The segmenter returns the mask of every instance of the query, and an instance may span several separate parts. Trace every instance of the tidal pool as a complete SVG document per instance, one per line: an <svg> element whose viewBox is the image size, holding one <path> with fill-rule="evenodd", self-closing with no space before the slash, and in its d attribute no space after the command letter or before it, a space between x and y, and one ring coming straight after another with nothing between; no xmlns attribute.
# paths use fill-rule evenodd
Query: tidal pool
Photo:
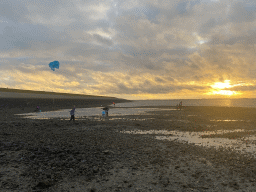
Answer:
<svg viewBox="0 0 256 192"><path fill-rule="evenodd" d="M200 136L205 135L224 134L236 132L243 132L246 130L242 129L236 129L234 130L222 130L212 131L194 132L178 131L156 130L151 130L145 131L141 130L127 131L121 131L121 133L132 134L151 134L155 135L155 138L159 140L166 140L175 141L183 143L195 144L195 145L207 147L213 147L217 149L222 148L224 148L237 151L244 153L249 153L256 157L256 145L251 142L255 141L256 137L251 135L250 136L239 139L217 138L203 138Z"/></svg>
<svg viewBox="0 0 256 192"><path fill-rule="evenodd" d="M211 120L209 121L220 122L233 122L244 121L246 120L234 120L227 119L223 120Z"/></svg>
<svg viewBox="0 0 256 192"><path fill-rule="evenodd" d="M20 114L15 114L17 115L24 116L24 118L37 119L47 119L54 118L69 119L70 117L70 113L68 112L72 109L63 109L63 110L44 112L36 112ZM147 112L161 110L160 108L127 108L115 107L110 109L108 113L109 117L114 116L136 115L147 115ZM77 119L90 117L88 118L98 117L98 118L102 116L102 107L95 107L93 108L76 108L75 113L75 118Z"/></svg>

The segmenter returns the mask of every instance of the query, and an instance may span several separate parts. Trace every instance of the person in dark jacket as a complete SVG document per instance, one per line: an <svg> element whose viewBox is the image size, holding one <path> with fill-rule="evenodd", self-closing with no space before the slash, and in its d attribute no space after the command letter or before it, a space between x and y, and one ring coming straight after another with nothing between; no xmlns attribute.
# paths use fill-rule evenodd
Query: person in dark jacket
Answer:
<svg viewBox="0 0 256 192"><path fill-rule="evenodd" d="M75 106L70 112L71 117L70 120L71 122L72 118L74 123L75 120L75 116L74 118L75 110Z"/></svg>
<svg viewBox="0 0 256 192"><path fill-rule="evenodd" d="M40 107L38 105L35 110L35 112L41 112Z"/></svg>
<svg viewBox="0 0 256 192"><path fill-rule="evenodd" d="M108 107L104 107L103 109L105 112L105 117L108 117L108 113L109 109Z"/></svg>
<svg viewBox="0 0 256 192"><path fill-rule="evenodd" d="M179 104L179 108L181 111L182 107L182 100Z"/></svg>

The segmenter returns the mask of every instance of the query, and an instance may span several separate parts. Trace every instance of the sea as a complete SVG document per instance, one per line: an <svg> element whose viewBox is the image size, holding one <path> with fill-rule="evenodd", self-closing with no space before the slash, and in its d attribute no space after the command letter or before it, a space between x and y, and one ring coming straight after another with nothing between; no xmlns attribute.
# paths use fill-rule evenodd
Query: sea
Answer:
<svg viewBox="0 0 256 192"><path fill-rule="evenodd" d="M181 102L182 101L183 106L212 106L231 107L256 107L256 100L255 98L251 99L252 98L234 99L228 99L224 98L226 99L183 99L177 100L179 99L171 100L135 100L129 103L120 103L116 104L116 106L123 107L141 107L150 106L154 107L159 106L175 106Z"/></svg>

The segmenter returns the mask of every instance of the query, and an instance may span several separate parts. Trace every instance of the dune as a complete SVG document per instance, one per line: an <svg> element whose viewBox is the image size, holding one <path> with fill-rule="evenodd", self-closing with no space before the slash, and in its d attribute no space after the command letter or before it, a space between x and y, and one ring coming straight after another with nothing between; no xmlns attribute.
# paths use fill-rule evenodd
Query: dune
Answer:
<svg viewBox="0 0 256 192"><path fill-rule="evenodd" d="M98 96L92 95L75 94L65 93L50 92L40 91L27 90L15 89L0 88L0 98L63 98L84 99L82 98L91 99L115 99L115 97Z"/></svg>
<svg viewBox="0 0 256 192"><path fill-rule="evenodd" d="M0 88L0 114L4 114L6 109L12 109L10 113L15 114L33 112L38 105L42 111L49 111L63 109L71 108L75 105L77 108L98 107L111 105L114 101L116 103L125 102L129 102L128 100L112 97L99 96L89 95L76 94L62 93L49 92L39 91L24 90L14 89L8 89Z"/></svg>

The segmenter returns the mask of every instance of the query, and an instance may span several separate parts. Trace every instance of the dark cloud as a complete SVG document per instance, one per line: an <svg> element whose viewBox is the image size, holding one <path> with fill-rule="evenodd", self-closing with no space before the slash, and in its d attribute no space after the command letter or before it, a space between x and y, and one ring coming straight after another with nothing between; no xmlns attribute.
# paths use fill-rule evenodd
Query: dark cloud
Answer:
<svg viewBox="0 0 256 192"><path fill-rule="evenodd" d="M97 41L98 42L106 45L109 46L113 45L113 42L109 39L103 37L97 34L94 34L93 36Z"/></svg>
<svg viewBox="0 0 256 192"><path fill-rule="evenodd" d="M155 79L156 82L162 83L160 82L165 82L165 80L161 78L157 77Z"/></svg>
<svg viewBox="0 0 256 192"><path fill-rule="evenodd" d="M218 23L215 18L210 18L210 19L206 21L206 22L201 25L200 33L207 33L209 32L218 25Z"/></svg>
<svg viewBox="0 0 256 192"><path fill-rule="evenodd" d="M192 85L188 86L187 84L187 86L163 85L153 85L150 83L146 81L138 85L133 87L129 87L124 84L120 83L117 84L110 88L110 91L115 94L117 94L121 92L123 94L167 94L172 93L178 91L183 91L187 90L192 91L198 91L200 92L204 90L206 90L210 87L196 86Z"/></svg>
<svg viewBox="0 0 256 192"><path fill-rule="evenodd" d="M27 49L53 49L65 43L61 40L63 33L64 32L57 32L50 29L45 26L41 25L34 25L26 23L21 24L21 23L16 24L16 23L9 22L8 24L2 26L0 29L2 31L0 49L1 50L5 51L15 49L22 49L20 50ZM36 47L36 46L40 46L41 47Z"/></svg>
<svg viewBox="0 0 256 192"><path fill-rule="evenodd" d="M223 44L228 45L233 45L237 43L245 45L254 45L256 42L256 32L254 31L248 31L247 35L243 36L235 36L227 38L223 41L222 42Z"/></svg>
<svg viewBox="0 0 256 192"><path fill-rule="evenodd" d="M256 6L254 1L254 4L252 0L250 4L245 1L243 2L234 2L230 9L230 13L229 17L230 21L237 23L244 22L251 22L255 20L256 14Z"/></svg>
<svg viewBox="0 0 256 192"><path fill-rule="evenodd" d="M157 18L158 15L161 14L161 8L156 7L151 5L140 5L142 6L135 7L131 9L125 10L123 9L119 10L119 15L122 16L127 16L131 15L135 16L135 18L136 20L141 19L146 19L153 23L158 23Z"/></svg>
<svg viewBox="0 0 256 192"><path fill-rule="evenodd" d="M241 92L248 91L255 91L256 90L256 86L252 85L254 86L249 85L249 86L244 85L246 86L236 86L225 90L238 91L243 91Z"/></svg>
<svg viewBox="0 0 256 192"><path fill-rule="evenodd" d="M176 10L179 16L180 15L189 15L190 12L191 14L192 9L190 9L189 4L190 6L190 2L186 0L184 0L180 1L177 5ZM194 2L195 4L195 1Z"/></svg>
<svg viewBox="0 0 256 192"><path fill-rule="evenodd" d="M28 7L28 3L23 3L25 2L15 0L11 1L7 0L1 0L0 3L0 16L8 20L11 20L17 22L23 22L28 20L25 18L28 12L27 5Z"/></svg>

